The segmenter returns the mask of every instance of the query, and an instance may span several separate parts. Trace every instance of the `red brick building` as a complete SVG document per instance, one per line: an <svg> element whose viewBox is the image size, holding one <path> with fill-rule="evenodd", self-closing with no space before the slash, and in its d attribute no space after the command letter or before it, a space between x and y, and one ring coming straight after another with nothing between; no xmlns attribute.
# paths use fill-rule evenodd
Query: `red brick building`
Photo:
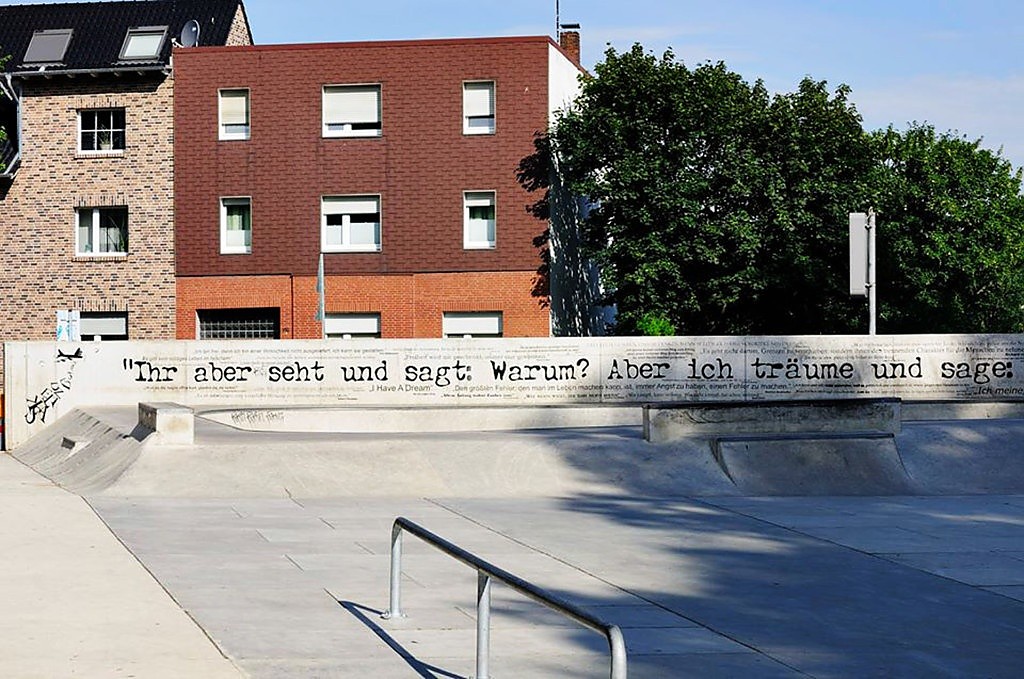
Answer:
<svg viewBox="0 0 1024 679"><path fill-rule="evenodd" d="M548 299L535 292L540 258L533 239L547 228L525 209L537 198L526 193L515 179L519 161L533 152L533 137L576 92L579 67L548 37L529 37L182 49L175 50L175 216L178 338L255 337L310 338L325 336L432 337L473 335L548 336L551 327ZM323 255L325 323L318 321L318 263Z"/></svg>
<svg viewBox="0 0 1024 679"><path fill-rule="evenodd" d="M250 29L241 0L149 0L0 6L0 57L9 57L0 69L0 125L7 131L8 143L0 143L0 330L0 341L72 339L77 335L86 340L167 339L175 338L175 286L173 226L173 129L174 83L172 45L188 27L198 46L251 44ZM76 317L76 330L60 336L59 315Z"/></svg>

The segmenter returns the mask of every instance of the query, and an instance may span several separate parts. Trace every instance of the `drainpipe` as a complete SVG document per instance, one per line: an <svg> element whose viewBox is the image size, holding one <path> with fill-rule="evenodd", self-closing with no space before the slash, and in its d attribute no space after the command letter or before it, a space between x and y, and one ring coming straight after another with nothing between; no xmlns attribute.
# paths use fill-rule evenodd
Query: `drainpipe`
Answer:
<svg viewBox="0 0 1024 679"><path fill-rule="evenodd" d="M0 90L14 102L17 120L16 123L15 138L16 150L14 155L10 162L0 173L0 178L12 178L20 161L21 151L22 129L22 118L21 101L18 95L18 89L15 85L10 74L3 74L0 77Z"/></svg>

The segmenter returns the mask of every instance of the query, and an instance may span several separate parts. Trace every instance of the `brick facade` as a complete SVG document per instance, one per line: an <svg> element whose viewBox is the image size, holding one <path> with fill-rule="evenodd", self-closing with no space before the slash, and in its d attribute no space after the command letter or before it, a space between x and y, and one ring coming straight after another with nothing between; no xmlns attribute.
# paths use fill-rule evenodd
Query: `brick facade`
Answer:
<svg viewBox="0 0 1024 679"><path fill-rule="evenodd" d="M5 294L0 310L0 341L54 339L57 310L126 313L129 339L169 339L175 337L174 211L173 76L159 70L126 72L24 77L20 80L21 162L13 178L0 183L0 289ZM76 209L105 207L128 208L128 252L117 256L76 255ZM86 154L79 151L79 111L112 108L125 111L125 150ZM229 39L241 45L250 42L250 31L241 5L235 13ZM108 39L106 33L90 39ZM4 378L0 359L0 386Z"/></svg>
<svg viewBox="0 0 1024 679"><path fill-rule="evenodd" d="M159 339L174 337L172 79L93 78L70 81L60 78L26 81L22 93L22 163L12 183L0 187L0 209L2 213L0 286L6 299L0 309L0 340L53 339L58 309L127 312L130 338ZM128 254L114 257L76 256L76 208L106 206L128 207ZM123 107L126 113L126 148L123 152L94 155L78 153L78 110Z"/></svg>
<svg viewBox="0 0 1024 679"><path fill-rule="evenodd" d="M321 197L371 194L380 198L381 240L379 252L325 253L329 313L349 311L380 312L384 337L437 337L443 310L502 311L506 336L549 335L547 298L533 295L540 258L533 241L547 226L526 211L536 197L526 193L515 179L519 162L533 151L533 136L547 128L549 111L548 62L552 42L546 38L501 38L179 50L175 51L176 229L179 320L194 318L196 308L221 307L213 293L234 285L227 298L240 299L254 280L284 275L293 277L291 310L282 309L282 337L317 337L315 280L321 247ZM323 85L378 84L381 90L381 136L333 139L322 134ZM463 192L492 190L496 197L497 244L491 249L466 249L463 243L464 215ZM237 196L251 198L252 244L250 254L220 254L220 199ZM496 133L481 135L463 134L463 82L494 81L496 96ZM218 90L248 89L251 129L249 140L218 141ZM177 333L180 338L195 338L194 327L182 326ZM204 277L217 286L203 286Z"/></svg>
<svg viewBox="0 0 1024 679"><path fill-rule="evenodd" d="M536 299L524 292L536 283L536 273L511 271L427 274L330 276L325 279L325 306L327 314L350 313L379 313L383 338L428 338L441 336L443 313L453 311L503 311L504 337L533 337L549 335L549 318ZM281 339L320 339L322 326L315 319L318 297L316 276L269 276L231 276L179 277L177 281L177 326L179 339L197 338L196 313L203 309L276 307L281 309Z"/></svg>

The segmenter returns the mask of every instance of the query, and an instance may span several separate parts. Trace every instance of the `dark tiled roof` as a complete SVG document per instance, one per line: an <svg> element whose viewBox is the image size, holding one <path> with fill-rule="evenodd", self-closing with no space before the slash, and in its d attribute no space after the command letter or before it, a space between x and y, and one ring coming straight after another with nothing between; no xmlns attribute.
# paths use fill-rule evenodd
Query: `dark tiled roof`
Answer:
<svg viewBox="0 0 1024 679"><path fill-rule="evenodd" d="M199 46L225 45L240 0L124 0L111 2L91 2L0 6L0 56L11 55L4 70L11 72L38 70L38 65L24 64L24 58L34 32L42 30L72 29L73 33L61 64L47 67L46 72L98 70L136 66L140 64L165 65L169 63L172 39L177 39L185 23L195 18L200 25ZM167 26L167 32L158 60L126 62L119 59L129 27Z"/></svg>

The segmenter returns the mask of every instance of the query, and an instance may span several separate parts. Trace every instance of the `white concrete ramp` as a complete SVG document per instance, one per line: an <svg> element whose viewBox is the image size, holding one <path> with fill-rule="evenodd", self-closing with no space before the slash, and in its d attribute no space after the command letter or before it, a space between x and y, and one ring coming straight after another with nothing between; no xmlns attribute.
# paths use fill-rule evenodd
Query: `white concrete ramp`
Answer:
<svg viewBox="0 0 1024 679"><path fill-rule="evenodd" d="M743 439L724 440L714 443L718 458L732 481L745 495L903 495L914 494L915 488L902 462L894 437L880 436L873 438L862 437Z"/></svg>
<svg viewBox="0 0 1024 679"><path fill-rule="evenodd" d="M67 490L85 495L101 491L111 486L138 458L142 449L141 439L151 433L131 425L132 419L108 418L96 411L74 410L12 452L14 457Z"/></svg>
<svg viewBox="0 0 1024 679"><path fill-rule="evenodd" d="M827 495L916 495L1024 492L1024 419L906 421L897 435L818 436L783 434L774 436L684 437L668 443L645 442L641 426L583 427L531 430L413 433L310 433L246 431L197 416L193 444L171 444L135 423L135 409L120 411L74 411L13 452L16 457L65 488L84 495L228 497L357 497L362 496L549 497L583 493L625 492L647 496Z"/></svg>

